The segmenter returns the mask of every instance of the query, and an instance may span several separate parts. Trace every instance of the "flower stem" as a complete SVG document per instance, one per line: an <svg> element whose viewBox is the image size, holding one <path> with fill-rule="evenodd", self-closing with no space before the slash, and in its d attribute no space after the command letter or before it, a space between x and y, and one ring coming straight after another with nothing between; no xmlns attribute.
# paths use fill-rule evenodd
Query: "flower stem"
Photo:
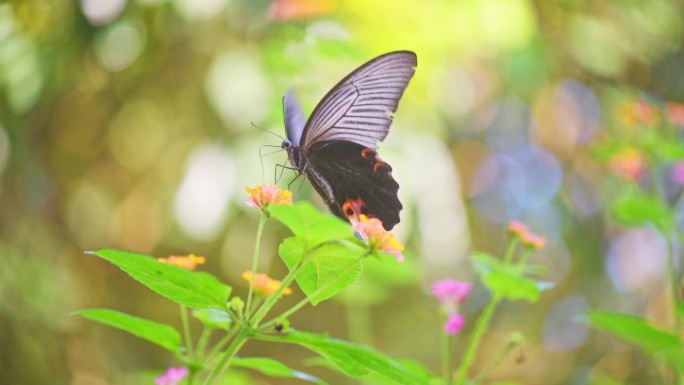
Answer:
<svg viewBox="0 0 684 385"><path fill-rule="evenodd" d="M441 336L442 347L441 362L442 370L442 374L444 378L444 384L449 384L451 381L451 375L452 371L451 367L452 355L452 343L453 341L452 336L446 333L442 333ZM446 321L446 317L442 317L443 321Z"/></svg>
<svg viewBox="0 0 684 385"><path fill-rule="evenodd" d="M525 248L523 254L517 264L518 268L522 269L528 261L533 252L533 250L529 248Z"/></svg>
<svg viewBox="0 0 684 385"><path fill-rule="evenodd" d="M289 271L276 291L266 299L263 305L255 312L254 316L250 318L250 322L253 327L257 327L259 323L266 315L275 304L280 297L283 291L292 283L307 261L311 251L306 253L295 267Z"/></svg>
<svg viewBox="0 0 684 385"><path fill-rule="evenodd" d="M187 351L188 357L193 357L194 355L193 350L192 339L187 312L187 307L183 305L180 305L180 309L182 324L183 333L185 338L185 343Z"/></svg>
<svg viewBox="0 0 684 385"><path fill-rule="evenodd" d="M482 370L475 376L474 381L476 383L480 383L484 377L488 374L502 362L508 355L518 344L513 342L509 341L494 359Z"/></svg>
<svg viewBox="0 0 684 385"><path fill-rule="evenodd" d="M204 328L200 336L195 350L196 354L196 361L201 361L205 355L207 346L211 335L212 334L212 330L208 328Z"/></svg>
<svg viewBox="0 0 684 385"><path fill-rule="evenodd" d="M244 327L231 343L227 350L221 358L221 359L204 382L204 385L209 385L213 383L230 364L232 360L241 347L246 343L252 330Z"/></svg>
<svg viewBox="0 0 684 385"><path fill-rule="evenodd" d="M475 359L475 357L483 336L487 329L491 320L495 310L498 306L502 299L497 295L495 295L486 306L476 324L475 329L467 347L463 360L455 376L454 385L465 385L468 373Z"/></svg>
<svg viewBox="0 0 684 385"><path fill-rule="evenodd" d="M341 273L337 275L337 278L320 287L310 295L307 296L292 307L264 324L264 328L267 328L278 322L278 320L288 317L309 303L312 298L314 298L335 285L340 278L344 277L348 273L361 261L369 254L366 252L349 265ZM285 288L285 281L283 281L283 285L280 286Z"/></svg>
<svg viewBox="0 0 684 385"><path fill-rule="evenodd" d="M510 262L513 258L516 247L517 246L519 237L518 236L514 236L510 239L503 261L506 262Z"/></svg>
<svg viewBox="0 0 684 385"><path fill-rule="evenodd" d="M225 345L227 345L230 340L236 335L240 328L236 326L229 331L210 351L206 356L205 362L210 361L217 353L223 349Z"/></svg>
<svg viewBox="0 0 684 385"><path fill-rule="evenodd" d="M257 232L254 250L253 260L252 267L252 273L247 300L245 312L245 316L248 317L251 315L251 305L254 294L254 282L258 267L258 262L260 254L260 248L261 240L266 221L268 218L268 214L264 211L262 211L259 222Z"/></svg>

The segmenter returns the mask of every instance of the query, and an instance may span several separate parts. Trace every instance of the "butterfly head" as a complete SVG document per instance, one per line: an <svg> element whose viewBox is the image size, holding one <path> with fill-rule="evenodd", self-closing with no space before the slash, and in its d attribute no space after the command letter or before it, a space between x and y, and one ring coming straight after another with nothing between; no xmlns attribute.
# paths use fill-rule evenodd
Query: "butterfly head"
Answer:
<svg viewBox="0 0 684 385"><path fill-rule="evenodd" d="M286 139L282 142L281 147L282 149L289 150L292 148L292 142L288 139Z"/></svg>

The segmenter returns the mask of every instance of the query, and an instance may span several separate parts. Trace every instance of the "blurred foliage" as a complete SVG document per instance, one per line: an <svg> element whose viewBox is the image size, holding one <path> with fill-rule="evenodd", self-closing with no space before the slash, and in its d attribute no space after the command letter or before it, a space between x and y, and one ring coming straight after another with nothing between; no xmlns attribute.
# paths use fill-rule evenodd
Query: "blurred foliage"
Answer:
<svg viewBox="0 0 684 385"><path fill-rule="evenodd" d="M244 209L244 186L273 181L275 164L285 161L284 151L269 155L264 145L279 145L283 131L281 96L293 87L308 111L339 79L370 58L395 49L415 50L419 64L380 152L393 166L404 208L396 233L407 243L408 270L390 278L379 272L364 278L340 301L324 303L292 318L293 326L363 342L394 357L417 360L434 370L439 365L437 343L440 327L424 289L436 278L472 279L475 272L463 256L473 248L498 254L504 246L503 224L516 217L541 230L549 243L533 262L545 266L556 287L541 294L541 303L531 307L522 302L502 308L484 342L480 367L498 351L509 331L522 330L527 336L520 359L508 358L490 375L490 381L513 379L524 384L647 383L652 368L622 344L592 331L576 316L590 307L644 315L652 324L670 326L666 240L681 237L681 185L674 178L660 189L652 176L668 177L684 153L681 146L684 123L684 10L680 0L637 1L412 0L11 0L0 3L0 267L0 382L28 384L151 384L151 369L173 365L173 357L140 341L67 315L84 307L107 307L169 323L177 322L177 308L143 293L116 269L82 252L109 246L159 256L192 253L208 257L206 268L244 292L240 274L249 268L257 217ZM277 277L286 269L274 259L284 228L273 226L266 231L261 269ZM288 346L268 352L286 364L309 355ZM478 312L487 295L480 283L466 305L471 314ZM306 182L300 187L294 182L295 200L320 201ZM232 383L268 383L266 378L234 372ZM313 367L313 374L333 384L342 382L325 368ZM265 348L256 342L246 346L246 357ZM279 183L287 186L293 175L286 172ZM622 195L637 185L639 194Z"/></svg>

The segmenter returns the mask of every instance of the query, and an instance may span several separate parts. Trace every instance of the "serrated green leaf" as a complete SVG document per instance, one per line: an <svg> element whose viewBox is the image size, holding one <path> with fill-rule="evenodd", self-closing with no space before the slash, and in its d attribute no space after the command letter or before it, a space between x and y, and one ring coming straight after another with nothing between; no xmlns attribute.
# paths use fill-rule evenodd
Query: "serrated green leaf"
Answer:
<svg viewBox="0 0 684 385"><path fill-rule="evenodd" d="M348 375L357 377L375 373L398 384L409 385L430 385L430 378L421 374L413 368L408 368L396 360L390 358L371 348L317 334L299 332L294 330L282 338L272 339L276 341L299 344L317 353L326 358Z"/></svg>
<svg viewBox="0 0 684 385"><path fill-rule="evenodd" d="M173 327L117 311L108 309L85 309L72 314L89 319L130 333L138 337L153 343L175 353L179 352L181 347L181 339L180 335Z"/></svg>
<svg viewBox="0 0 684 385"><path fill-rule="evenodd" d="M529 302L534 302L538 300L540 293L540 289L534 280L522 277L514 272L506 270L498 270L490 273L482 277L484 285L493 293L504 298L512 300L525 300Z"/></svg>
<svg viewBox="0 0 684 385"><path fill-rule="evenodd" d="M482 252L476 252L471 255L471 257L475 271L480 275L486 274L499 269L503 268L503 263L497 258L489 254Z"/></svg>
<svg viewBox="0 0 684 385"><path fill-rule="evenodd" d="M269 212L273 214L278 220L284 224L299 238L304 242L307 248L329 241L339 239L348 239L354 237L353 229L348 223L330 214L324 213L317 209L308 202L301 202L291 206L281 205L269 207Z"/></svg>
<svg viewBox="0 0 684 385"><path fill-rule="evenodd" d="M634 226L643 224L647 222L651 223L657 226L661 229L667 229L673 222L674 218L672 210L657 196L645 193L639 190L632 190L626 192L615 201L610 210L612 216L617 222L627 226Z"/></svg>
<svg viewBox="0 0 684 385"><path fill-rule="evenodd" d="M320 384L328 384L317 377L293 369L278 361L270 358L265 358L254 357L250 358L234 358L231 364L236 367L247 368L256 370L266 375L276 377L295 378Z"/></svg>
<svg viewBox="0 0 684 385"><path fill-rule="evenodd" d="M680 365L684 365L684 355L682 351L682 342L680 338L677 334L661 329L649 324L645 319L637 316L627 314L599 311L589 311L586 316L589 323L596 328L604 331L623 341L634 345L650 353L662 353L670 362Z"/></svg>
<svg viewBox="0 0 684 385"><path fill-rule="evenodd" d="M413 285L418 282L418 273L420 269L417 268L415 260L411 259L401 263L392 258L368 258L364 263L363 272L358 281L334 298L350 306L371 306L383 303L389 299L396 291L396 287Z"/></svg>
<svg viewBox="0 0 684 385"><path fill-rule="evenodd" d="M506 264L492 256L485 253L474 253L472 257L475 270L480 276L485 286L495 295L512 300L526 300L530 302L534 302L538 300L541 289L548 289L545 285L536 281L523 276L523 270L516 265Z"/></svg>
<svg viewBox="0 0 684 385"><path fill-rule="evenodd" d="M176 303L193 308L225 308L225 303L229 296L231 291L230 287L221 283L213 276L207 273L190 271L179 267L162 263L149 256L116 250L105 249L96 251L88 252L112 263L127 273L134 279L141 283L162 296Z"/></svg>
<svg viewBox="0 0 684 385"><path fill-rule="evenodd" d="M356 281L362 272L362 263L358 259L363 250L352 244L346 245L331 243L321 245L308 252L307 260L301 270L296 279L298 286L309 298L310 302L314 305L332 297ZM294 269L307 254L304 241L297 237L291 237L284 240L279 247L279 254L289 269Z"/></svg>
<svg viewBox="0 0 684 385"><path fill-rule="evenodd" d="M192 315L202 323L206 327L210 329L220 329L225 330L230 326L231 320L230 316L226 311L212 308L213 309L199 309L193 310Z"/></svg>

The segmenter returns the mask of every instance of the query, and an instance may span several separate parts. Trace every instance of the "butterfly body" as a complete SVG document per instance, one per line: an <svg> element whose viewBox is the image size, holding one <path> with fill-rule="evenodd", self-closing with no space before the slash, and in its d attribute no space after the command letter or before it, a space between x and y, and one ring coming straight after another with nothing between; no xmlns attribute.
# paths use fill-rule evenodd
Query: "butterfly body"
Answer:
<svg viewBox="0 0 684 385"><path fill-rule="evenodd" d="M301 109L290 92L284 96L285 124L288 138L281 145L287 151L290 162L301 174L305 174L334 214L352 221L361 214L379 218L388 231L399 221L399 212L403 208L397 196L399 185L391 176L392 168L377 155L377 146L387 135L400 98L415 70L417 57L411 51L396 51L378 57L363 65L339 82L319 103L307 121Z"/></svg>

